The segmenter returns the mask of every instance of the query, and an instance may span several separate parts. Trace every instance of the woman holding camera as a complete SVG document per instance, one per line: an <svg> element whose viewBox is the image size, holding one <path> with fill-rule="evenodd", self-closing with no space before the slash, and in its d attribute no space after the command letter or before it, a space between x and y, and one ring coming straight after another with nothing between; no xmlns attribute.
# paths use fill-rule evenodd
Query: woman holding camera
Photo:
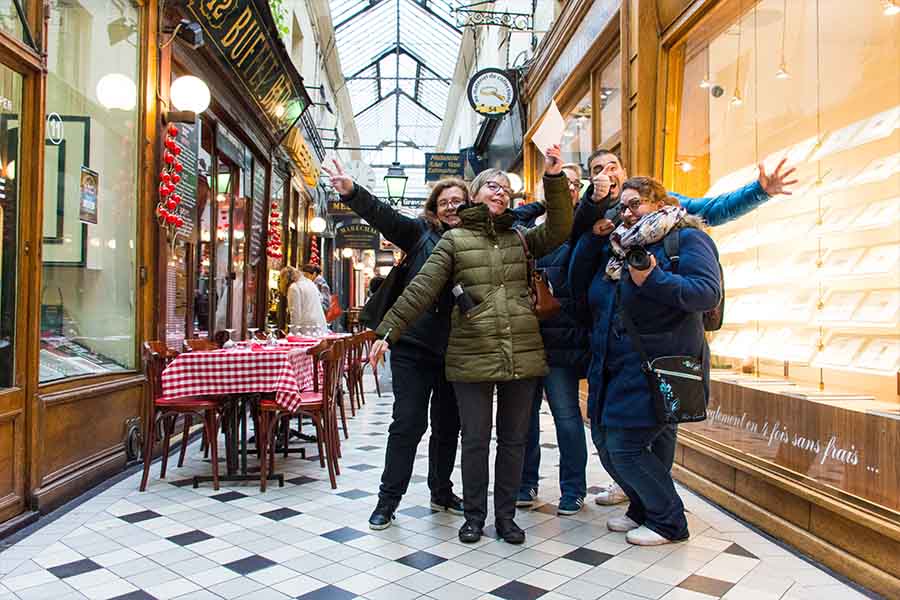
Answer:
<svg viewBox="0 0 900 600"><path fill-rule="evenodd" d="M587 293L592 315L589 411L593 439L605 469L627 494L631 504L625 516L611 518L606 524L611 531L627 532L627 542L639 545L658 545L684 540L689 536L686 518L667 465L650 448L656 438L667 433L669 426L658 421L657 412L641 358L623 320L629 318L649 359L683 355L702 357L702 377L708 396L709 354L704 335L702 312L716 307L722 292L716 246L710 237L699 228L703 222L687 213L659 182L647 177L633 177L623 182L620 199L623 207L623 222L609 237L588 231L580 238L570 263L569 282L574 295ZM680 236L677 272L666 253L663 240L670 235Z"/></svg>
<svg viewBox="0 0 900 600"><path fill-rule="evenodd" d="M459 532L460 541L473 544L481 538L487 515L488 460L492 426L493 392L497 388L497 453L495 465L494 507L497 535L510 543L523 543L526 535L513 521L534 390L538 378L548 373L538 321L533 312L524 242L535 259L552 251L567 239L572 223L572 210L558 145L546 150L544 183L547 202L547 218L544 223L520 233L513 229L515 216L509 209L509 181L504 172L492 168L479 174L471 184L472 202L457 211L463 223L445 234L425 264L384 318L377 332L382 338L373 347L370 358L374 363L432 303L448 282L458 297L451 315L451 331L446 356L446 376L453 383L459 407L462 436L462 467L465 522Z"/></svg>

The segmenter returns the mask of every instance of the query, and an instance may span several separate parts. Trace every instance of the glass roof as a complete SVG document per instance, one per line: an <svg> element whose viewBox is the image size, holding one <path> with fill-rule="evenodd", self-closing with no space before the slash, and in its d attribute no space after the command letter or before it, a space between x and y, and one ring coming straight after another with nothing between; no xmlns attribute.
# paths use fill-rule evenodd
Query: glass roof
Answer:
<svg viewBox="0 0 900 600"><path fill-rule="evenodd" d="M400 148L419 148L415 164L424 164L423 151L431 151L437 142L460 46L461 32L456 26L452 10L463 4L457 0L330 0L330 8L336 34L336 44L362 145L394 148L395 126L398 120ZM396 116L399 102L399 120Z"/></svg>

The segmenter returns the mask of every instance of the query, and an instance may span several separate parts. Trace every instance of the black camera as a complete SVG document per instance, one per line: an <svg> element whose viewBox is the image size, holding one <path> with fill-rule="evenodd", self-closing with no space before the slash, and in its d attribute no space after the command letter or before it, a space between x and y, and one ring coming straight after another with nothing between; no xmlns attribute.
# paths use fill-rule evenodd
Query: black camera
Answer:
<svg viewBox="0 0 900 600"><path fill-rule="evenodd" d="M649 269L651 262L650 255L644 247L640 246L635 246L630 248L626 251L625 258L627 263L636 270L643 271Z"/></svg>

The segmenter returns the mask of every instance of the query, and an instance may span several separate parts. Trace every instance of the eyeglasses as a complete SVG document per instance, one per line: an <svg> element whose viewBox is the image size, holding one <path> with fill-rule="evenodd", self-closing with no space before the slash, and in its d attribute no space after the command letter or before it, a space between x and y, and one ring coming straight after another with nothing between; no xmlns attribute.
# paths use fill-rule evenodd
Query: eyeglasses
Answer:
<svg viewBox="0 0 900 600"><path fill-rule="evenodd" d="M493 193L498 193L496 192L503 191L507 196L511 196L513 192L511 189L495 182L490 181L484 184L484 186Z"/></svg>
<svg viewBox="0 0 900 600"><path fill-rule="evenodd" d="M439 201L437 205L440 208L457 208L465 203L464 200L454 200L450 201L446 200Z"/></svg>
<svg viewBox="0 0 900 600"><path fill-rule="evenodd" d="M621 202L621 209L623 213L627 210L630 210L631 212L636 214L638 209L642 203L641 199L636 198L626 202Z"/></svg>

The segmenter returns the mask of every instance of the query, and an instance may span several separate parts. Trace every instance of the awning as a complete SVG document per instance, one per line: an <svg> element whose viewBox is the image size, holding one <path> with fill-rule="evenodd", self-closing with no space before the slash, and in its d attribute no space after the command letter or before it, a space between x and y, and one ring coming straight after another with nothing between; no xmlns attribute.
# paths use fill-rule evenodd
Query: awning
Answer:
<svg viewBox="0 0 900 600"><path fill-rule="evenodd" d="M275 139L280 140L298 121L311 102L300 75L293 64L279 35L267 0L225 0L201 1L196 0L186 3L185 11L202 26L207 45L215 48L218 56L231 70L265 117Z"/></svg>

